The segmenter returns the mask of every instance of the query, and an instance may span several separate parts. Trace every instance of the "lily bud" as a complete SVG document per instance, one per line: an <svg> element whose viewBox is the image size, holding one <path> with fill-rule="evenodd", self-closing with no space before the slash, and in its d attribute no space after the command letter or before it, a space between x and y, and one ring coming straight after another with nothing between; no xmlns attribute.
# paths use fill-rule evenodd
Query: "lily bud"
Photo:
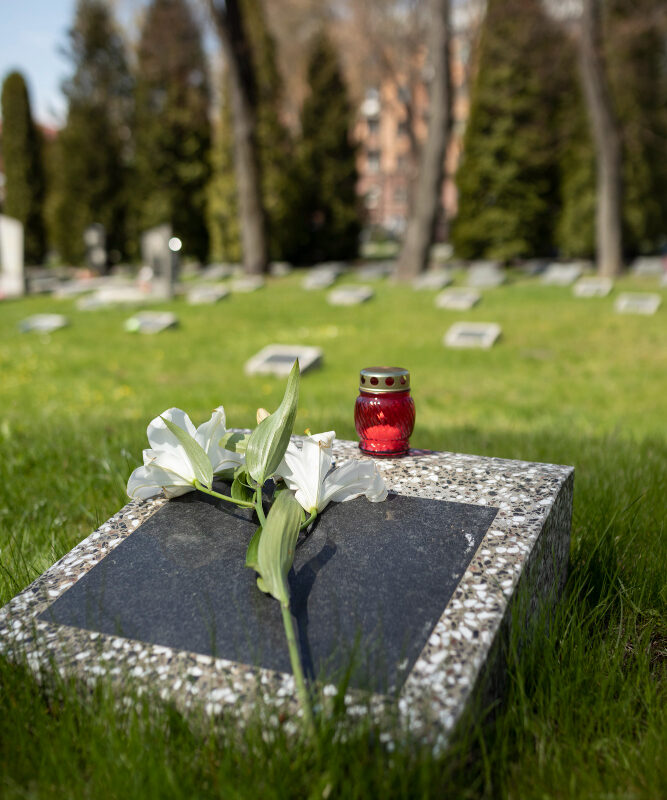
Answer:
<svg viewBox="0 0 667 800"><path fill-rule="evenodd" d="M256 421L258 425L265 419L270 416L270 412L263 408L258 408L256 415Z"/></svg>

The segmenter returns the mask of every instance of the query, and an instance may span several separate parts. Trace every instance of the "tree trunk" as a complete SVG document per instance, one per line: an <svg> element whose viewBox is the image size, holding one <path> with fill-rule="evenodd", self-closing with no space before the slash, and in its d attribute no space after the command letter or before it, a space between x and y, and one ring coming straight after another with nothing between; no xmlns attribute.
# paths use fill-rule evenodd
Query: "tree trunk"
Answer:
<svg viewBox="0 0 667 800"><path fill-rule="evenodd" d="M215 23L228 69L231 101L235 167L237 183L241 237L244 271L248 274L260 274L266 272L268 267L268 250L266 232L266 217L262 200L260 171L256 140L256 113L257 91L249 41L244 31L242 15L238 0L226 0L223 6L217 6L214 0L208 0L210 11Z"/></svg>
<svg viewBox="0 0 667 800"><path fill-rule="evenodd" d="M613 111L603 63L600 4L598 0L584 0L579 34L577 38L582 82L586 104L590 121L596 161L596 254L597 270L600 275L612 277L621 273L623 263L622 223L621 146L619 126Z"/></svg>
<svg viewBox="0 0 667 800"><path fill-rule="evenodd" d="M398 262L398 278L404 280L410 279L426 269L439 209L444 172L444 163L451 120L451 98L449 52L450 31L449 26L449 0L429 0L430 12L430 25L428 39L428 50L433 72L430 89L429 106L429 119L427 139L421 153L416 189Z"/></svg>

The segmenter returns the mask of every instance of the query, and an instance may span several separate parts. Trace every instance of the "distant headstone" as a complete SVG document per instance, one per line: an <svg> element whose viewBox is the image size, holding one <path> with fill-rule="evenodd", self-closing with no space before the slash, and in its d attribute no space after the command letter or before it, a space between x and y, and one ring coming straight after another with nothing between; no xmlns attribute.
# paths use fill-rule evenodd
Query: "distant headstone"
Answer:
<svg viewBox="0 0 667 800"><path fill-rule="evenodd" d="M193 288L187 294L187 300L188 304L193 305L214 304L229 295L229 289L225 286L211 286L201 285Z"/></svg>
<svg viewBox="0 0 667 800"><path fill-rule="evenodd" d="M529 276L534 276L542 274L548 266L549 262L544 259L530 259L521 263L519 266L520 271Z"/></svg>
<svg viewBox="0 0 667 800"><path fill-rule="evenodd" d="M574 283L582 275L582 268L580 264L576 263L551 263L542 275L542 282L544 285L561 286L568 286Z"/></svg>
<svg viewBox="0 0 667 800"><path fill-rule="evenodd" d="M96 310L116 306L129 306L159 301L164 298L159 294L153 295L148 291L134 285L124 284L112 285L100 287L91 295L81 298L77 304L78 310Z"/></svg>
<svg viewBox="0 0 667 800"><path fill-rule="evenodd" d="M125 321L125 329L130 332L135 332L145 334L155 334L178 325L178 319L172 312L160 312L142 311Z"/></svg>
<svg viewBox="0 0 667 800"><path fill-rule="evenodd" d="M337 276L334 271L318 270L311 270L302 281L302 288L309 291L316 290L326 289L333 285Z"/></svg>
<svg viewBox="0 0 667 800"><path fill-rule="evenodd" d="M481 296L479 292L471 289L453 288L443 292L436 297L435 304L437 308L448 310L465 311L470 309L480 302Z"/></svg>
<svg viewBox="0 0 667 800"><path fill-rule="evenodd" d="M661 304L661 299L660 295L653 293L622 293L617 299L615 305L615 310L619 313L623 313L647 315L652 315L656 313Z"/></svg>
<svg viewBox="0 0 667 800"><path fill-rule="evenodd" d="M58 314L37 314L22 320L19 324L20 331L24 333L30 332L49 333L69 325L68 320L65 316Z"/></svg>
<svg viewBox="0 0 667 800"><path fill-rule="evenodd" d="M602 297L606 297L611 291L613 287L613 283L610 278L602 277L585 277L579 279L573 288L573 293L575 297L583 298Z"/></svg>
<svg viewBox="0 0 667 800"><path fill-rule="evenodd" d="M282 261L280 262L271 262L269 270L271 276L276 277L285 277L289 275L292 271L292 266L287 262Z"/></svg>
<svg viewBox="0 0 667 800"><path fill-rule="evenodd" d="M479 261L470 263L468 272L467 285L474 288L494 288L503 284L506 278L503 270L499 263L495 261Z"/></svg>
<svg viewBox="0 0 667 800"><path fill-rule="evenodd" d="M86 228L83 235L85 248L85 258L87 266L94 271L101 272L106 269L107 262L106 239L106 232L104 226L100 223L93 223Z"/></svg>
<svg viewBox="0 0 667 800"><path fill-rule="evenodd" d="M432 246L430 252L430 259L437 262L444 262L451 258L453 254L453 248L451 244L447 243L439 243Z"/></svg>
<svg viewBox="0 0 667 800"><path fill-rule="evenodd" d="M256 291L264 286L265 282L263 277L259 275L243 275L233 280L230 286L233 293L250 293Z"/></svg>
<svg viewBox="0 0 667 800"><path fill-rule="evenodd" d="M634 275L644 277L661 277L667 269L667 257L661 256L643 256L635 259L631 266L631 270Z"/></svg>
<svg viewBox="0 0 667 800"><path fill-rule="evenodd" d="M200 277L205 280L209 280L213 281L220 280L227 278L234 274L235 270L235 265L228 263L213 263L206 266L200 273Z"/></svg>
<svg viewBox="0 0 667 800"><path fill-rule="evenodd" d="M280 377L287 377L294 363L298 358L301 375L314 367L320 366L324 352L319 347L283 345L275 344L266 346L249 360L244 367L247 375L264 374L270 374Z"/></svg>
<svg viewBox="0 0 667 800"><path fill-rule="evenodd" d="M356 271L356 276L362 280L379 280L388 277L393 274L395 267L395 262L391 261L383 261L381 262L364 264Z"/></svg>
<svg viewBox="0 0 667 800"><path fill-rule="evenodd" d="M443 341L446 346L452 348L480 348L487 349L493 346L501 334L501 329L499 325L495 323L457 322L447 332Z"/></svg>
<svg viewBox="0 0 667 800"><path fill-rule="evenodd" d="M26 283L24 271L24 235L23 224L18 220L8 216L0 214L0 297L14 297L23 296L26 291Z"/></svg>
<svg viewBox="0 0 667 800"><path fill-rule="evenodd" d="M171 224L162 224L144 232L141 237L141 253L144 264L153 270L153 292L165 299L173 298L178 269L178 250L172 249L169 243L173 241Z"/></svg>
<svg viewBox="0 0 667 800"><path fill-rule="evenodd" d="M323 262L316 264L311 268L311 272L322 272L334 274L335 277L339 277L340 275L344 274L347 268L345 262L339 261L332 261L328 262Z"/></svg>
<svg viewBox="0 0 667 800"><path fill-rule="evenodd" d="M452 277L450 272L446 270L430 270L420 275L414 280L412 285L415 290L441 290L448 286L452 283Z"/></svg>
<svg viewBox="0 0 667 800"><path fill-rule="evenodd" d="M346 285L333 290L329 294L327 298L329 304L337 306L351 306L360 304L369 300L373 297L374 293L371 287L366 286Z"/></svg>

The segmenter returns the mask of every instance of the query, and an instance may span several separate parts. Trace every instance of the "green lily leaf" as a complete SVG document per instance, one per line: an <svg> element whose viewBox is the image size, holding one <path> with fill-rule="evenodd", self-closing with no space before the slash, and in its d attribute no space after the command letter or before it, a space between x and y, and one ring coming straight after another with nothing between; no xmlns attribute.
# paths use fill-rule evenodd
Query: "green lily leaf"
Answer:
<svg viewBox="0 0 667 800"><path fill-rule="evenodd" d="M247 548L245 566L254 570L257 571L258 565L258 559L257 552L263 527L259 526L251 538Z"/></svg>
<svg viewBox="0 0 667 800"><path fill-rule="evenodd" d="M212 485L213 477L213 468L210 460L206 452L196 440L180 427L165 417L161 417L170 432L176 437L183 448L192 466L195 479L205 486L210 489Z"/></svg>
<svg viewBox="0 0 667 800"><path fill-rule="evenodd" d="M222 437L219 443L221 447L232 452L241 454L245 453L250 434L231 431L227 431Z"/></svg>
<svg viewBox="0 0 667 800"><path fill-rule="evenodd" d="M292 565L301 522L301 507L291 492L280 492L268 515L257 546L257 565L256 570L259 574L262 586L258 580L258 585L261 590L270 594L286 607L289 603L289 591L287 576Z"/></svg>
<svg viewBox="0 0 667 800"><path fill-rule="evenodd" d="M298 361L296 361L289 375L284 397L277 410L272 414L263 420L251 434L247 444L246 453L246 466L251 477L261 485L275 472L283 458L293 430L297 409L300 373Z"/></svg>
<svg viewBox="0 0 667 800"><path fill-rule="evenodd" d="M230 492L233 499L249 502L253 500L254 496L254 492L252 490L247 484L247 475L245 470L236 475L232 483Z"/></svg>

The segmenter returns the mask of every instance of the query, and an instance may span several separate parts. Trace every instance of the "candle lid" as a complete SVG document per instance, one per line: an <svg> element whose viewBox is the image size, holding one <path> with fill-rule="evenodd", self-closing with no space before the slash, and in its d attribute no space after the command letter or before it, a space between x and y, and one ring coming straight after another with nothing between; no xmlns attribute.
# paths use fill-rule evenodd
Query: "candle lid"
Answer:
<svg viewBox="0 0 667 800"><path fill-rule="evenodd" d="M392 367L377 366L373 367L367 367L360 370L360 378L359 389L366 392L375 393L384 393L405 391L410 389L410 374L407 369L400 367Z"/></svg>

